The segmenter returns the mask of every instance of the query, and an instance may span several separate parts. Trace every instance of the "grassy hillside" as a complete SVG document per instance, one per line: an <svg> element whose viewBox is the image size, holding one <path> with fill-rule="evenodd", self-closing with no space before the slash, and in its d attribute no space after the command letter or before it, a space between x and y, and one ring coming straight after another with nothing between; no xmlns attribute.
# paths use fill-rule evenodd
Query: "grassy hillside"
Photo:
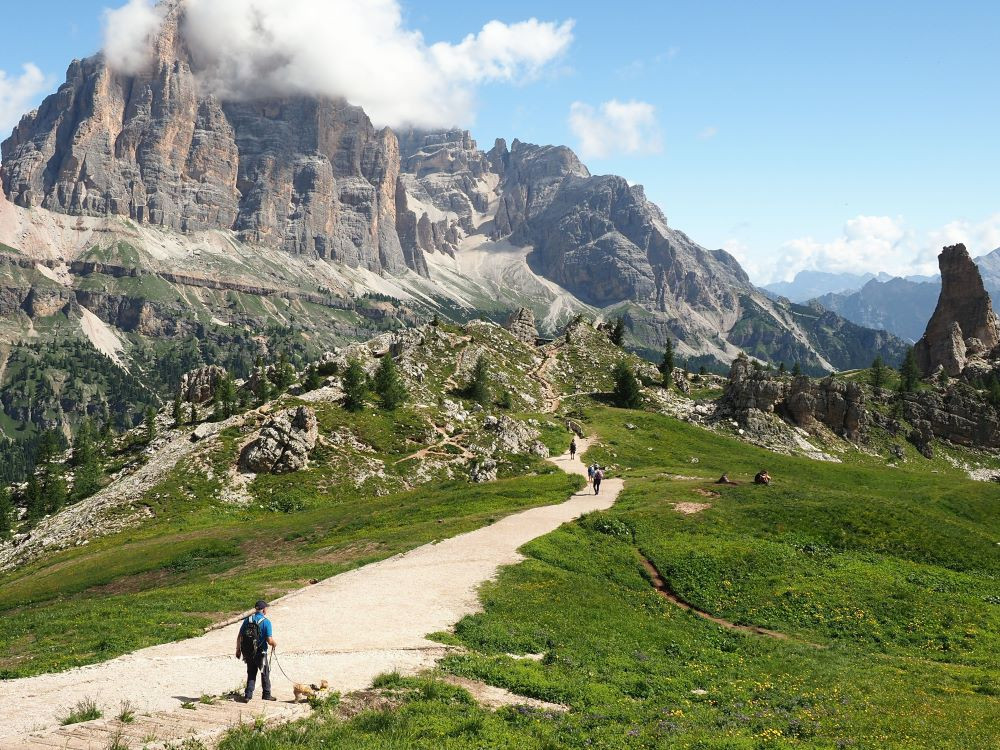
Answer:
<svg viewBox="0 0 1000 750"><path fill-rule="evenodd" d="M527 562L508 569L482 592L486 612L461 621L452 637L470 650L445 660L442 668L531 696L569 705L568 715L502 709L494 714L474 706L459 692L430 680L389 680L401 705L392 711L368 712L346 723L319 718L268 733L233 733L224 750L337 747L354 748L746 748L986 748L1000 741L995 717L1000 703L1000 554L1000 491L924 461L889 470L863 454L842 465L771 454L664 416L585 406L588 425L605 439L585 457L617 468L629 481L614 510L588 516L526 546ZM735 623L762 626L786 636L779 638L730 630L679 609L654 591L640 558L651 559L671 589L691 604ZM748 482L764 466L776 479L770 488ZM711 505L692 515L677 512L676 502ZM718 486L712 482L725 470L739 486ZM542 654L541 661L514 659L511 654Z"/></svg>

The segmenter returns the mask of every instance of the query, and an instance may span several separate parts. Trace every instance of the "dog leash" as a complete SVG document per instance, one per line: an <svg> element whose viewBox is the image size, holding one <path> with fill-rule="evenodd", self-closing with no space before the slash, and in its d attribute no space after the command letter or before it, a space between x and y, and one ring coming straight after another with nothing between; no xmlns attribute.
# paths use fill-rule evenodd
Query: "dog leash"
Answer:
<svg viewBox="0 0 1000 750"><path fill-rule="evenodd" d="M295 680L291 679L284 671L277 657L276 648L269 651L268 662L268 671L270 674L270 665L272 661L277 665L282 675L290 682L294 684L297 684Z"/></svg>

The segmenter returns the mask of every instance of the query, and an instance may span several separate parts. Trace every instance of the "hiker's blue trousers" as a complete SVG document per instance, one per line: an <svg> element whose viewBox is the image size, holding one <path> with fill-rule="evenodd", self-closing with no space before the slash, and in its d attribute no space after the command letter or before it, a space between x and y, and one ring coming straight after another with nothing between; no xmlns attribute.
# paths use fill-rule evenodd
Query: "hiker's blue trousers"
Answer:
<svg viewBox="0 0 1000 750"><path fill-rule="evenodd" d="M247 663L247 682L244 696L248 701L252 696L255 689L257 673L261 672L263 696L267 697L271 695L271 686L269 668L266 659L266 653L260 653L254 660Z"/></svg>

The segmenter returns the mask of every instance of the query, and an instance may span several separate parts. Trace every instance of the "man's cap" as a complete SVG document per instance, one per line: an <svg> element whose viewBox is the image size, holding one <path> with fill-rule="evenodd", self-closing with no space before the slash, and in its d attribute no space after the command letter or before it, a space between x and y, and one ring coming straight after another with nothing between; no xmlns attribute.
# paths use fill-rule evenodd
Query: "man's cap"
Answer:
<svg viewBox="0 0 1000 750"><path fill-rule="evenodd" d="M258 600L255 605L255 609L259 611L264 609L268 607L268 603L263 600Z"/></svg>

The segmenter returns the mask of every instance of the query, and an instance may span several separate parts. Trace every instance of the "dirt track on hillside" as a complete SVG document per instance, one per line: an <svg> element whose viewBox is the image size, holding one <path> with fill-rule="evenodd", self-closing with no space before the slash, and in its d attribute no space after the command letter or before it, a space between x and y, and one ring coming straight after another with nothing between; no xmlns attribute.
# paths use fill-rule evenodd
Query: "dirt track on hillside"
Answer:
<svg viewBox="0 0 1000 750"><path fill-rule="evenodd" d="M611 478L604 481L599 497L588 487L559 505L541 507L514 514L487 527L420 548L328 579L275 601L269 613L274 624L279 662L290 678L309 683L326 677L334 690L344 692L366 688L377 674L394 670L409 674L433 666L449 649L426 638L427 634L448 629L465 616L480 611L478 588L501 568L524 559L516 550L524 544L585 513L610 507L623 487L623 480ZM236 625L187 640L149 648L100 664L59 673L4 682L0 703L0 746L9 745L30 731L55 727L58 716L83 698L93 698L112 717L123 700L129 700L142 712L179 709L181 701L205 694L220 695L240 686L245 678L244 665L234 658ZM275 693L281 701L291 699L291 683L275 668L272 672ZM585 475L584 464L565 455L549 460L568 472ZM585 452L589 441L578 440L580 453Z"/></svg>

